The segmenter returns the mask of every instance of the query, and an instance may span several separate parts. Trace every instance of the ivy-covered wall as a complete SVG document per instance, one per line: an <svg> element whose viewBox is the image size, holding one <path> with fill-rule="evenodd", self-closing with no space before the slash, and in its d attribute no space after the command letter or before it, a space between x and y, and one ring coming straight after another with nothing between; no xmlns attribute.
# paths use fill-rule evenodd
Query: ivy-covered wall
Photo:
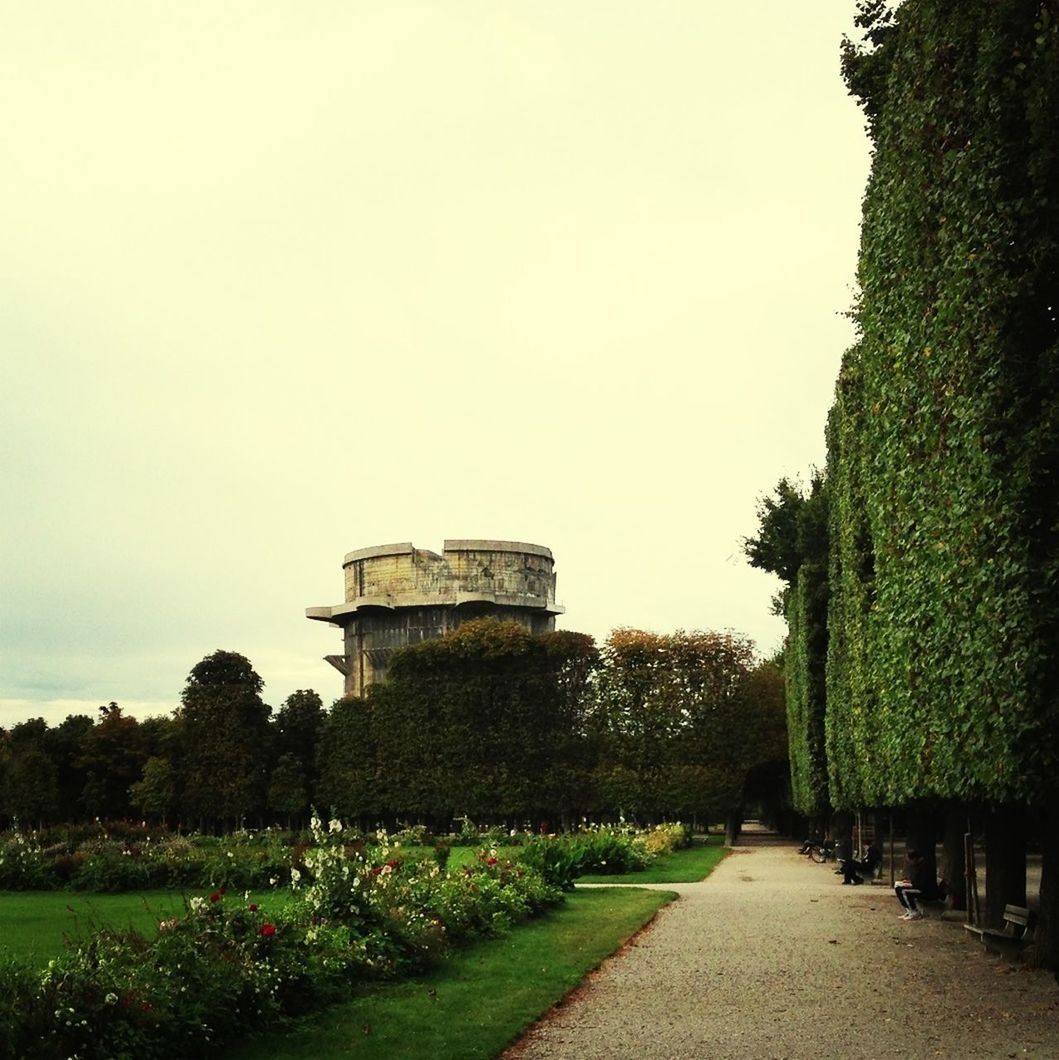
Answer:
<svg viewBox="0 0 1059 1060"><path fill-rule="evenodd" d="M867 47L845 53L846 80L865 105L876 149L864 203L857 317L861 337L842 366L829 432L831 536L827 733L831 799L837 807L890 804L931 797L1017 801L1038 799L1056 769L1059 492L1059 0L906 0L889 26L878 4Z"/></svg>

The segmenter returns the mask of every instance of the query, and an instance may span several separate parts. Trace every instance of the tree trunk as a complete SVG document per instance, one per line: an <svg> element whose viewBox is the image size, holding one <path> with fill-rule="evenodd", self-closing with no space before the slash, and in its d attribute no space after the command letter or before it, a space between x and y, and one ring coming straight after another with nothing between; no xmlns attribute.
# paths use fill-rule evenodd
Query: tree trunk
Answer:
<svg viewBox="0 0 1059 1060"><path fill-rule="evenodd" d="M1026 906L1026 809L1020 806L1005 805L995 808L986 818L986 903L985 914L986 926L999 929L1003 927L1003 913L1006 904Z"/></svg>
<svg viewBox="0 0 1059 1060"><path fill-rule="evenodd" d="M932 808L918 806L910 807L907 814L906 839L906 851L917 850L926 861L925 872L929 879L937 880L937 861L936 856L937 826L936 817ZM899 867L898 872L899 878L903 873Z"/></svg>
<svg viewBox="0 0 1059 1060"><path fill-rule="evenodd" d="M965 910L967 906L966 866L964 842L964 836L967 829L967 808L955 803L946 809L944 827L942 861L940 875L947 885L949 892L947 907L954 910Z"/></svg>
<svg viewBox="0 0 1059 1060"><path fill-rule="evenodd" d="M1054 801L1042 816L1041 827L1042 873L1039 904L1039 922L1035 937L1035 963L1040 967L1059 971L1059 804Z"/></svg>
<svg viewBox="0 0 1059 1060"><path fill-rule="evenodd" d="M830 825L831 837L834 842L837 856L841 860L847 860L853 857L853 839L852 835L854 822L854 814L847 811L837 811L832 816Z"/></svg>
<svg viewBox="0 0 1059 1060"><path fill-rule="evenodd" d="M743 807L738 807L728 813L726 817L725 836L725 845L729 847L735 846L741 833L743 820Z"/></svg>

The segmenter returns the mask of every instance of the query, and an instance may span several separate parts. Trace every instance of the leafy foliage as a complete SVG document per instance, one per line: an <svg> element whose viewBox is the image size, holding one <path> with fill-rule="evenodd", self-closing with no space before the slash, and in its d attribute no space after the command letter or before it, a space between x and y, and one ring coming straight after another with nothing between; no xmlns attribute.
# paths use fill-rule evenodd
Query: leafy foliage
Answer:
<svg viewBox="0 0 1059 1060"><path fill-rule="evenodd" d="M890 17L878 3L861 5L869 40L844 51L846 81L865 106L876 147L865 199L856 311L861 340L845 356L829 428L831 534L827 738L831 798L837 807L902 803L918 798L1012 801L1041 798L1056 774L1059 519L1059 325L1059 8L1053 0L963 3L957 18L945 0L908 0Z"/></svg>
<svg viewBox="0 0 1059 1060"><path fill-rule="evenodd" d="M83 1058L181 1057L202 1054L237 1036L345 997L353 983L407 974L434 962L453 942L499 934L512 924L561 901L561 892L530 869L488 854L450 874L442 874L432 861L399 859L383 833L372 849L349 844L337 819L327 826L313 818L311 843L303 854L303 870L291 872L292 901L252 904L223 888L189 899L186 915L163 921L153 939L131 932L101 931L50 964L42 974L32 976L15 967L0 967L0 1056L79 1056Z"/></svg>
<svg viewBox="0 0 1059 1060"><path fill-rule="evenodd" d="M434 822L446 829L457 813L484 819L513 817L554 818L587 797L589 767L584 744L586 689L598 657L593 641L582 634L558 633L532 636L518 623L484 620L466 623L449 635L404 649L393 656L386 683L372 688L364 701L337 704L326 724L320 762L322 793L339 811L361 814L377 812Z"/></svg>
<svg viewBox="0 0 1059 1060"><path fill-rule="evenodd" d="M266 783L265 763L267 759L269 707L259 698L263 683L246 658L234 652L218 651L204 659L192 669L182 696L181 718L185 743L185 801L190 812L211 821L237 822L260 806Z"/></svg>
<svg viewBox="0 0 1059 1060"><path fill-rule="evenodd" d="M809 817L825 811L829 801L825 751L826 677L829 540L828 527L828 491L821 475L814 474L807 492L785 478L780 480L772 496L764 497L758 506L759 534L744 541L744 551L751 564L776 574L787 584L777 603L789 623L784 665L792 797L795 809Z"/></svg>
<svg viewBox="0 0 1059 1060"><path fill-rule="evenodd" d="M767 695L757 695L765 686L753 683L754 661L751 642L733 634L679 631L666 635L619 628L607 640L600 680L600 715L604 736L598 783L602 803L647 820L695 815L720 816L741 805L747 773L762 762L784 757L786 737L781 705Z"/></svg>

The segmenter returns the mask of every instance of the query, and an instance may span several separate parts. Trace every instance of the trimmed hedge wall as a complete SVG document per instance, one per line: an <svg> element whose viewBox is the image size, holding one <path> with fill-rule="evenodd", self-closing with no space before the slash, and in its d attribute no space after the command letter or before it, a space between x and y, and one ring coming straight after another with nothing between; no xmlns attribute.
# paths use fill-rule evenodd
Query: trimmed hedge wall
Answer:
<svg viewBox="0 0 1059 1060"><path fill-rule="evenodd" d="M1059 2L1051 0L906 0L890 25L875 16L870 47L845 52L846 79L865 104L876 147L865 197L857 315L861 339L844 359L829 431L832 548L827 737L832 802L838 807L905 803L916 798L1039 800L1056 768L1059 527L1055 497L1059 494Z"/></svg>
<svg viewBox="0 0 1059 1060"><path fill-rule="evenodd" d="M792 799L795 809L803 815L813 817L827 812L829 802L824 732L824 664L827 642L826 622L828 585L826 573L818 563L804 563L787 600L787 617L789 632L785 657L786 697L791 773Z"/></svg>

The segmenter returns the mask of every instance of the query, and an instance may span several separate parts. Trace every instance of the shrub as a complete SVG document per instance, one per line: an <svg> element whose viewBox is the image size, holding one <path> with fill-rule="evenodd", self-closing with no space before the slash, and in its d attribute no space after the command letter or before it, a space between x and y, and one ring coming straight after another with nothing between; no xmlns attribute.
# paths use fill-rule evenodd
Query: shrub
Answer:
<svg viewBox="0 0 1059 1060"><path fill-rule="evenodd" d="M133 932L101 931L56 961L39 978L19 968L0 966L0 1057L159 1058L198 1055L224 1041L288 1015L303 1012L347 994L350 983L414 971L437 959L453 942L496 933L560 900L560 891L530 870L486 850L474 863L444 875L430 857L401 856L382 832L375 847L346 843L337 820L327 829L314 817L312 843L289 873L293 900L273 913L223 888L189 900L185 916L163 921L153 941ZM112 872L107 851L99 859Z"/></svg>
<svg viewBox="0 0 1059 1060"><path fill-rule="evenodd" d="M0 889L23 890L53 889L59 881L36 838L27 836L16 829L0 845Z"/></svg>

